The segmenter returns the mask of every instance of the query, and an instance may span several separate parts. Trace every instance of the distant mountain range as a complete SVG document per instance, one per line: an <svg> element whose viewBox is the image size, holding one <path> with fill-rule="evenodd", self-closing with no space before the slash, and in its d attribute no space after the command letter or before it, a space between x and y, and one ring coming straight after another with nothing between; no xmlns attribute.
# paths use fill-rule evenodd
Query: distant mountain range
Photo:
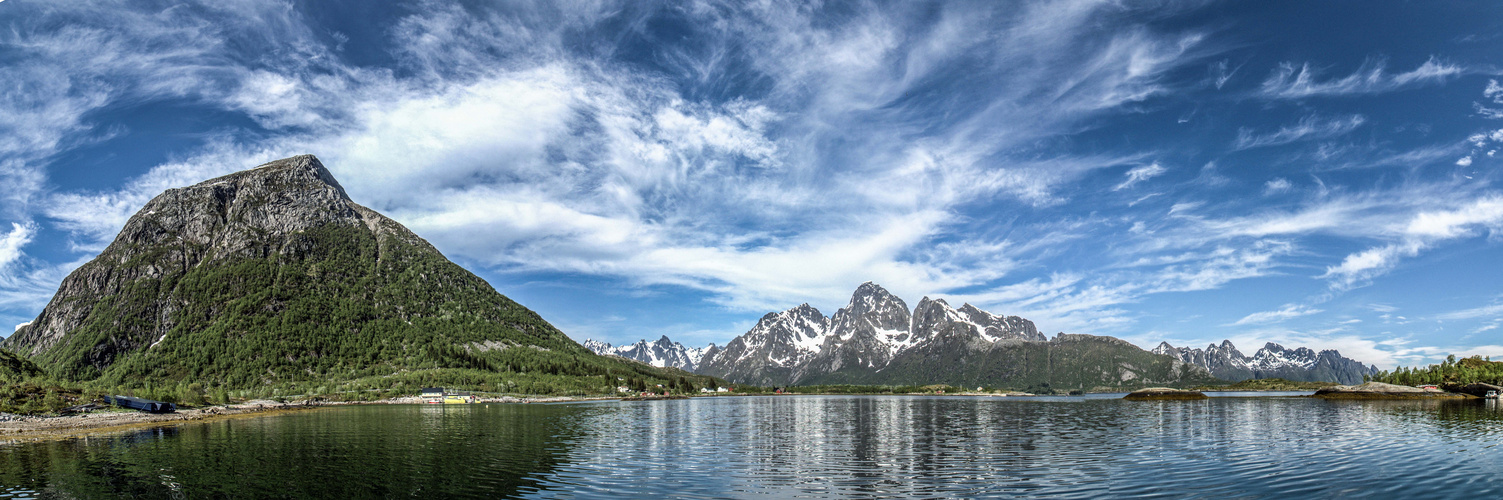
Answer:
<svg viewBox="0 0 1503 500"><path fill-rule="evenodd" d="M619 346L587 339L582 345L598 354L619 356L660 367L674 367L736 382L768 386L840 383L861 384L921 384L942 383L964 386L983 385L1055 390L1115 388L1150 384L1171 385L1266 378L1355 384L1378 370L1332 351L1316 352L1307 348L1287 349L1271 342L1250 357L1242 355L1229 341L1203 349L1176 348L1164 342L1150 352L1113 337L1059 334L1053 340L1040 333L1032 322L1021 317L996 315L966 303L956 309L942 299L923 298L911 312L904 301L869 281L859 286L847 305L828 318L808 304L765 315L751 330L725 345L689 348L666 337Z"/></svg>
<svg viewBox="0 0 1503 500"><path fill-rule="evenodd" d="M632 344L620 346L612 346L611 344L587 339L581 345L599 355L612 355L627 358L658 367L672 367L694 372L706 352L717 347L713 343L705 347L688 348L680 343L672 341L665 335L656 341L649 343L644 339Z"/></svg>
<svg viewBox="0 0 1503 500"><path fill-rule="evenodd" d="M1204 367L1157 355L1112 337L1060 334L1051 340L1038 332L1032 322L1019 317L992 314L967 303L956 309L943 300L924 297L911 312L904 301L872 282L860 284L847 305L828 318L808 304L765 316L750 330L722 347L708 350L696 371L736 382L768 386L822 384L946 384L962 386L990 386L1058 390L1096 390L1149 385L1189 385L1216 381Z"/></svg>
<svg viewBox="0 0 1503 500"><path fill-rule="evenodd" d="M1244 356L1229 340L1224 340L1220 345L1212 344L1205 349L1177 348L1165 342L1153 349L1154 353L1168 355L1187 363L1207 368L1216 377L1235 382L1251 379L1280 378L1296 381L1336 382L1350 385L1363 383L1363 375L1377 375L1378 368L1342 356L1335 350L1315 351L1305 347L1287 349L1278 344L1268 343L1251 357Z"/></svg>

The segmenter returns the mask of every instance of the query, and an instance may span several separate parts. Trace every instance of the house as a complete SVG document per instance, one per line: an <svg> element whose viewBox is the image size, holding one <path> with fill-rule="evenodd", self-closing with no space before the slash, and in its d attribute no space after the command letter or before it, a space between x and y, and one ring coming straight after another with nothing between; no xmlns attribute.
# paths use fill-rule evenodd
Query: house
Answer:
<svg viewBox="0 0 1503 500"><path fill-rule="evenodd" d="M630 392L630 388L626 386L617 386L616 389L619 393L623 393Z"/></svg>
<svg viewBox="0 0 1503 500"><path fill-rule="evenodd" d="M444 404L473 404L479 401L479 398L467 391L444 392L441 402Z"/></svg>
<svg viewBox="0 0 1503 500"><path fill-rule="evenodd" d="M729 392L728 388L722 387L717 387L716 391L714 392L720 393Z"/></svg>
<svg viewBox="0 0 1503 500"><path fill-rule="evenodd" d="M425 403L432 404L443 404L445 395L444 388L440 387L421 388L419 396L423 399Z"/></svg>
<svg viewBox="0 0 1503 500"><path fill-rule="evenodd" d="M711 389L707 387L699 388L699 392L704 393L709 393L716 392Z"/></svg>

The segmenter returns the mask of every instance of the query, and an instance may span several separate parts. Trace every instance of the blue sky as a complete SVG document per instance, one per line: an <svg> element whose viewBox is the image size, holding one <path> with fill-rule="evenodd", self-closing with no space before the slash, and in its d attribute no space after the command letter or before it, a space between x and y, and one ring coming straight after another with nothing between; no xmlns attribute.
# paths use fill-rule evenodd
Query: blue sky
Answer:
<svg viewBox="0 0 1503 500"><path fill-rule="evenodd" d="M318 154L357 202L386 213L574 337L620 343L667 335L686 344L725 343L765 313L808 302L831 315L862 281L874 280L913 304L926 295L1034 320L1042 331L1114 335L1148 348L1162 340L1195 347L1229 338L1250 353L1265 341L1324 348L1385 367L1433 362L1449 353L1503 356L1503 176L1503 5L1487 2L840 2L824 4L768 2L278 2L0 1L0 321L17 325L35 317L66 274L106 246L128 217L158 192L294 154Z"/></svg>

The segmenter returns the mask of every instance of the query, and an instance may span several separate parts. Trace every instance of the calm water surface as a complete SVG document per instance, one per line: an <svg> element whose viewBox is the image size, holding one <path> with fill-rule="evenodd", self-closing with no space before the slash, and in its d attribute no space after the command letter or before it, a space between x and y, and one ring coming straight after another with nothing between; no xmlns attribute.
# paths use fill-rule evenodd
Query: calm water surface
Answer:
<svg viewBox="0 0 1503 500"><path fill-rule="evenodd" d="M0 497L451 497L640 498L1007 497L1094 497L1111 496L1239 498L1368 497L1392 498L1503 497L1503 411L1496 402L1330 402L1310 399L1220 397L1202 401L1130 402L1107 397L1027 398L789 396L704 398L676 401L450 407L368 406L323 409L280 416L201 423L75 440L0 445Z"/></svg>

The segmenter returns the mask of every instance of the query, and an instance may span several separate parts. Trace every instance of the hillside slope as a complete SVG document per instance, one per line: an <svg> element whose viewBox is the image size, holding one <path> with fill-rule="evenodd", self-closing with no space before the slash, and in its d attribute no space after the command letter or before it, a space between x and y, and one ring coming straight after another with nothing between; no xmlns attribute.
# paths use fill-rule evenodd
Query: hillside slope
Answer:
<svg viewBox="0 0 1503 500"><path fill-rule="evenodd" d="M561 387L598 391L616 386L618 376L661 380L666 376L653 368L594 355L531 311L495 291L488 283L445 258L434 247L398 223L354 202L314 156L297 156L160 194L130 219L114 241L97 257L69 275L39 317L2 343L27 355L52 374L63 379L126 386L192 383L221 388L304 387L367 378L366 386L383 386L392 377L412 383L465 382L487 385L529 383L555 391ZM413 377L410 373L435 370L445 377ZM521 377L500 377L493 374L526 374Z"/></svg>

